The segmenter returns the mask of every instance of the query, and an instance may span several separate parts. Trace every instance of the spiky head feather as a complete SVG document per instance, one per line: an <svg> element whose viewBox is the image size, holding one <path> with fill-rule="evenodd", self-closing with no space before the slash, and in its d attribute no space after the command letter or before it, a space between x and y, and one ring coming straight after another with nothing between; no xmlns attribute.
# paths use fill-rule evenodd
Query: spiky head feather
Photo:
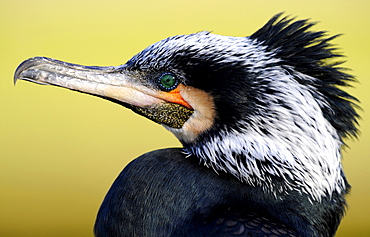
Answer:
<svg viewBox="0 0 370 237"><path fill-rule="evenodd" d="M337 67L343 62L335 60L344 56L338 53L331 43L331 41L340 35L327 37L327 32L323 31L311 32L310 29L316 23L311 23L306 20L300 20L292 23L293 20L286 17L280 19L281 13L271 18L262 28L249 37L259 42L263 45L267 46L266 50L274 52L276 56L282 60L280 64L292 66L297 71L317 79L313 84L324 97L329 104L328 108L322 108L325 118L330 121L341 137L345 137L349 135L355 136L357 131L356 127L358 115L355 110L357 99L347 93L337 86L349 86L349 82L354 81L354 77L344 72L345 68ZM313 83L309 81L302 81L301 84Z"/></svg>

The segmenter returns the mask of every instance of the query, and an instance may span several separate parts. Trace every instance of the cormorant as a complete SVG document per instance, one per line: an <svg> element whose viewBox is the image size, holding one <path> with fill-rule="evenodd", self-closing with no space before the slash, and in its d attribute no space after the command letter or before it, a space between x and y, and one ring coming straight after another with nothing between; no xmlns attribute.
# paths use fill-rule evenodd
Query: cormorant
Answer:
<svg viewBox="0 0 370 237"><path fill-rule="evenodd" d="M325 31L310 31L313 24L306 20L296 20L276 14L260 29L249 37L228 37L205 32L169 37L148 47L121 66L104 67L76 65L44 57L31 58L20 64L15 73L15 81L20 79L42 84L58 86L104 98L124 106L162 125L179 139L184 147L152 151L141 156L130 163L117 178L105 198L98 213L94 229L96 236L273 236L325 237L334 235L345 210L345 197L350 188L341 166L341 149L345 137L356 135L358 115L355 110L356 99L341 89L354 79L340 68L337 59L342 56L336 52L330 41L337 36L328 37Z"/></svg>

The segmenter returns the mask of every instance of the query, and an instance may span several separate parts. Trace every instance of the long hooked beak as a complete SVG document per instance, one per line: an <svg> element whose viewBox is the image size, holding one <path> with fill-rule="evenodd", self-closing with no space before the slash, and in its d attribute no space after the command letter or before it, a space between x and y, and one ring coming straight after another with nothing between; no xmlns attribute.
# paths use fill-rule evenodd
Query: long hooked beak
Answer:
<svg viewBox="0 0 370 237"><path fill-rule="evenodd" d="M25 80L40 84L57 86L86 93L108 98L132 105L142 107L162 102L164 101L149 94L153 94L152 90L151 90L146 87L134 82L133 78L124 73L123 66L113 67L82 66L44 57L35 57L24 61L17 67L14 77L14 84L18 80Z"/></svg>
<svg viewBox="0 0 370 237"><path fill-rule="evenodd" d="M35 57L26 60L20 64L16 70L14 77L14 84L19 80L24 80L45 85L52 85L94 95L119 103L148 118L158 123L166 125L175 128L180 128L193 113L191 106L185 101L184 101L179 93L165 93L146 86L136 77L125 69L125 65L113 67L82 66L44 57ZM182 111L181 115L180 117L178 111Z"/></svg>

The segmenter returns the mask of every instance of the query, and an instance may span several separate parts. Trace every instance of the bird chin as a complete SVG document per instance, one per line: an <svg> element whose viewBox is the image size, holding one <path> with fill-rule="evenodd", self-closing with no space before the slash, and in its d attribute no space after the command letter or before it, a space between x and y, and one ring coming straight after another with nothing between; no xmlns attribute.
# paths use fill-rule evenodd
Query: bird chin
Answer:
<svg viewBox="0 0 370 237"><path fill-rule="evenodd" d="M203 114L202 114L198 111L194 111L187 121L179 128L175 128L167 125L166 124L162 124L168 131L172 132L181 143L185 145L188 144L195 143L198 137L203 133L208 131L212 126L213 122L213 118L205 118Z"/></svg>

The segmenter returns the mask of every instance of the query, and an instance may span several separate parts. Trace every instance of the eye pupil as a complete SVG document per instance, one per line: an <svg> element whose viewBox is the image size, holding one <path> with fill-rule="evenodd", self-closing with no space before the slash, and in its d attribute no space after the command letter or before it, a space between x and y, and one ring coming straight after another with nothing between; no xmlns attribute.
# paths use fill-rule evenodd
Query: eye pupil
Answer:
<svg viewBox="0 0 370 237"><path fill-rule="evenodd" d="M169 90L175 89L178 84L178 80L173 74L167 73L162 75L161 75L159 79L159 84L162 89L170 91Z"/></svg>

